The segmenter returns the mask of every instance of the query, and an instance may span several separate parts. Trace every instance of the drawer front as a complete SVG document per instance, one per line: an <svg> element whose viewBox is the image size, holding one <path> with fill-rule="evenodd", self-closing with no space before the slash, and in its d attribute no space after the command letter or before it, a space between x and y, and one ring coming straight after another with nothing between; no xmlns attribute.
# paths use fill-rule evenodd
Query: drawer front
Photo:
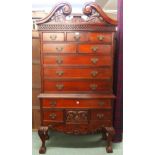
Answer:
<svg viewBox="0 0 155 155"><path fill-rule="evenodd" d="M110 109L112 108L112 104L110 99L43 99L42 104L43 108L70 108L95 108Z"/></svg>
<svg viewBox="0 0 155 155"><path fill-rule="evenodd" d="M94 121L108 120L112 120L112 110L92 110L91 113L91 120Z"/></svg>
<svg viewBox="0 0 155 155"><path fill-rule="evenodd" d="M111 66L112 64L112 57L108 55L107 57L107 55L103 56L89 56L91 55L83 56L85 55L81 56L77 55L76 57L76 55L70 56L71 55L65 56L49 56L45 55L47 56L43 56L43 62L44 64L59 65L66 65L71 66L76 65L80 66L80 65L84 66L82 65L93 66Z"/></svg>
<svg viewBox="0 0 155 155"><path fill-rule="evenodd" d="M112 77L112 72L111 68L107 67L103 68L66 68L62 67L52 68L44 67L44 77L47 78L74 78L78 79L80 78L84 79L85 78L90 78L88 79L92 78L94 79L96 78L107 79L111 79Z"/></svg>
<svg viewBox="0 0 155 155"><path fill-rule="evenodd" d="M83 31L83 33L79 32L70 32L68 33L67 34L67 41L82 41L80 42L88 41L88 33L84 33Z"/></svg>
<svg viewBox="0 0 155 155"><path fill-rule="evenodd" d="M64 41L64 33L43 33L43 41Z"/></svg>
<svg viewBox="0 0 155 155"><path fill-rule="evenodd" d="M59 110L46 110L48 111L43 111L43 120L47 120L53 122L63 122L63 111Z"/></svg>
<svg viewBox="0 0 155 155"><path fill-rule="evenodd" d="M111 45L107 45L95 44L89 45L91 44L83 44L79 45L79 53L101 53L106 55L109 54L110 56L112 49Z"/></svg>
<svg viewBox="0 0 155 155"><path fill-rule="evenodd" d="M110 90L110 93L112 88L112 84L111 80L99 81L94 82L94 81L65 81L56 81L44 80L44 91L48 92L49 91L105 91L109 92Z"/></svg>
<svg viewBox="0 0 155 155"><path fill-rule="evenodd" d="M76 45L74 44L54 44L44 43L43 46L43 53L76 53Z"/></svg>
<svg viewBox="0 0 155 155"><path fill-rule="evenodd" d="M89 33L89 41L93 42L106 43L112 43L112 33Z"/></svg>

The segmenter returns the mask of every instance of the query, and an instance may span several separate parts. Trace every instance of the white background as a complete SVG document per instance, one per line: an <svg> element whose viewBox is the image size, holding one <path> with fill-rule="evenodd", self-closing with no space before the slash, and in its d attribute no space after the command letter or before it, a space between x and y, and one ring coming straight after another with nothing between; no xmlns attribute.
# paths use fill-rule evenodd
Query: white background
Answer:
<svg viewBox="0 0 155 155"><path fill-rule="evenodd" d="M32 5L30 1L13 0L15 1L1 1L0 10L0 73L0 131L0 155L10 154L19 155L30 155L32 151L32 109L31 105L32 73L32 66L31 68L32 60L31 53L32 48L31 13ZM125 0L124 3L124 89L124 155L154 155L155 151L154 147L155 141L155 83L155 32L155 6L152 0L143 1L139 0Z"/></svg>

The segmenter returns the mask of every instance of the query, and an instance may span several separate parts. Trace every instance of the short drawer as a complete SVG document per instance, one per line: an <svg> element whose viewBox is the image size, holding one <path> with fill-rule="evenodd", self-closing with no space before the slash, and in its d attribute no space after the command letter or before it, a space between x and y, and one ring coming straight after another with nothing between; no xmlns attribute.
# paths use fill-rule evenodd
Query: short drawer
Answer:
<svg viewBox="0 0 155 155"><path fill-rule="evenodd" d="M58 44L44 43L43 46L43 53L76 53L76 45L74 44Z"/></svg>
<svg viewBox="0 0 155 155"><path fill-rule="evenodd" d="M80 53L101 53L106 55L109 54L110 56L112 49L111 45L107 45L95 44L89 45L91 44L81 44L80 46L79 44L78 51Z"/></svg>
<svg viewBox="0 0 155 155"><path fill-rule="evenodd" d="M46 64L57 65L76 66L85 66L83 65L88 66L111 66L112 64L112 57L110 55L100 56L82 55L84 56L76 55L69 55L53 56L55 55L51 56L46 56L48 55L44 56L43 57L43 63Z"/></svg>
<svg viewBox="0 0 155 155"><path fill-rule="evenodd" d="M104 79L111 79L112 77L112 69L110 67L98 68L70 68L60 67L54 68L44 67L43 72L44 70L44 77L47 78L62 78L60 79L67 78L73 78L77 79L82 78L82 79L86 78L88 79L92 78L93 79L97 78Z"/></svg>
<svg viewBox="0 0 155 155"><path fill-rule="evenodd" d="M110 80L94 81L89 80L85 81L66 81L68 80L64 81L56 81L44 80L44 90L45 92L56 91L100 91L111 92L112 88L112 81Z"/></svg>
<svg viewBox="0 0 155 155"><path fill-rule="evenodd" d="M45 110L47 111L43 111L43 120L50 120L52 122L63 122L63 111L61 110Z"/></svg>
<svg viewBox="0 0 155 155"><path fill-rule="evenodd" d="M91 113L91 119L92 121L96 121L99 120L97 121L104 120L111 120L112 118L112 110L92 110Z"/></svg>
<svg viewBox="0 0 155 155"><path fill-rule="evenodd" d="M64 41L64 33L43 33L43 41Z"/></svg>
<svg viewBox="0 0 155 155"><path fill-rule="evenodd" d="M110 99L43 99L42 103L42 107L46 109L47 108L55 108L53 107L58 108L89 108L87 109L94 108L110 109L112 108L112 104Z"/></svg>
<svg viewBox="0 0 155 155"><path fill-rule="evenodd" d="M82 41L80 42L88 41L88 33L82 32L68 32L67 35L67 41Z"/></svg>
<svg viewBox="0 0 155 155"><path fill-rule="evenodd" d="M89 41L93 42L106 43L110 43L111 45L112 41L112 33L101 33L98 32L94 33L90 33L88 34L89 40Z"/></svg>

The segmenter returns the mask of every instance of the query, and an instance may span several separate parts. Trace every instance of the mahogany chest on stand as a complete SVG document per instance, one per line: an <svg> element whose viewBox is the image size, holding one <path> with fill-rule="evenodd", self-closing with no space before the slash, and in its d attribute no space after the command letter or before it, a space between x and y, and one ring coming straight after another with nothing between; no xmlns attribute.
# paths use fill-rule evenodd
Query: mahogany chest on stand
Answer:
<svg viewBox="0 0 155 155"><path fill-rule="evenodd" d="M39 153L46 153L45 141L49 139L48 130L53 130L70 134L86 134L98 132L106 133L107 142L107 146L106 148L107 152L112 152L112 138L115 132L113 126L113 103L115 96L113 93L113 69L114 59L116 26L117 22L109 18L104 12L99 5L93 2L91 3L87 3L83 9L83 14L71 14L72 9L70 4L66 3L60 3L53 8L49 15L42 19L37 21L38 29L40 34L41 42L41 94L39 94L41 114L41 126L38 131L42 144Z"/></svg>

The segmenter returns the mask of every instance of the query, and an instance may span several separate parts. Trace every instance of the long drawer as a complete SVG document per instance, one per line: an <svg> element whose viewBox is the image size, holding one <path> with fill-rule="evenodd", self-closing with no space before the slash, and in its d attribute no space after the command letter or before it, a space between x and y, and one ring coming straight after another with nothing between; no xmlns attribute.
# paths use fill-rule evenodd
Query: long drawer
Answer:
<svg viewBox="0 0 155 155"><path fill-rule="evenodd" d="M111 79L112 77L112 71L111 67L97 68L78 68L80 67L76 68L70 67L69 68L61 67L54 68L44 67L43 72L44 70L44 78L62 78L60 79L67 78L78 78L76 79L80 78L84 79L85 78L91 78L95 79L96 78L107 79Z"/></svg>
<svg viewBox="0 0 155 155"><path fill-rule="evenodd" d="M81 80L73 81L69 80L71 81L58 81L44 80L43 84L44 88L45 93L46 92L55 91L100 91L111 92L112 87L112 83L111 80L106 80L98 81L100 80L96 81L88 80L83 81Z"/></svg>
<svg viewBox="0 0 155 155"><path fill-rule="evenodd" d="M77 66L75 65L82 66L80 65L84 66L82 65L89 66L111 66L112 64L112 57L109 55L102 56L92 55L62 55L58 56L57 54L57 56L53 55L44 55L43 58L43 64L60 65Z"/></svg>
<svg viewBox="0 0 155 155"><path fill-rule="evenodd" d="M110 109L112 108L112 104L110 99L43 99L42 102L42 107L46 109L47 108L89 108L87 109L91 108L95 108Z"/></svg>

